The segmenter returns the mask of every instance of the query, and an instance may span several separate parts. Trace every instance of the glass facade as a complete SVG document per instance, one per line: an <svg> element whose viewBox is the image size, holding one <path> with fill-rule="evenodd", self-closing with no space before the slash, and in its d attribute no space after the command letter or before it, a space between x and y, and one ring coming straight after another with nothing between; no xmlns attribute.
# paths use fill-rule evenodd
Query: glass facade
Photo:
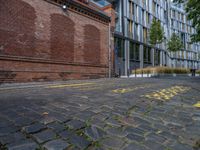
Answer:
<svg viewBox="0 0 200 150"><path fill-rule="evenodd" d="M191 21L187 21L186 13L181 5L177 6L170 1L172 0L115 0L115 5L114 3L116 14L116 20L115 37L122 36L123 42L123 46L121 46L124 50L123 49L124 67L124 75L127 75L128 71L134 68L142 68L150 65L153 66L166 66L175 67L196 68L200 68L200 43L190 44L190 35L196 32L192 25ZM162 44L158 44L153 48L150 44L148 35L153 17L160 21L162 26L164 30L164 35L165 39ZM173 33L177 33L180 37L184 46L185 47L178 52L173 53L167 51L167 41ZM121 56L121 54L118 55Z"/></svg>

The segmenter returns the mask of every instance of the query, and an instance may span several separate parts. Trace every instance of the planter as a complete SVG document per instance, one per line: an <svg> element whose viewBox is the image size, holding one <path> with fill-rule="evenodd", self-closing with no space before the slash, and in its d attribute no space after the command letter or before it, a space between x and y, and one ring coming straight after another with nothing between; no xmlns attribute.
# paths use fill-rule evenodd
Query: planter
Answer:
<svg viewBox="0 0 200 150"><path fill-rule="evenodd" d="M142 78L155 77L192 77L192 75L190 74L174 74L176 73L170 74L162 74L164 73L160 74L155 73L153 74L138 74L134 75L136 74L131 74L129 77L132 78L136 78L134 77L138 78ZM127 76L123 76L120 78L128 78ZM200 75L199 74L194 75L197 77L199 77Z"/></svg>

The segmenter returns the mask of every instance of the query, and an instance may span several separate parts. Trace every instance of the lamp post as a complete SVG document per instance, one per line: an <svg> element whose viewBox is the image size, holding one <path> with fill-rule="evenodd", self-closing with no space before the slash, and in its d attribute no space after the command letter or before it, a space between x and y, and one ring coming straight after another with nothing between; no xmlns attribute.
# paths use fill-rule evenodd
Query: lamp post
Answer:
<svg viewBox="0 0 200 150"><path fill-rule="evenodd" d="M66 5L62 5L63 12L64 10L66 13L67 9L67 6Z"/></svg>

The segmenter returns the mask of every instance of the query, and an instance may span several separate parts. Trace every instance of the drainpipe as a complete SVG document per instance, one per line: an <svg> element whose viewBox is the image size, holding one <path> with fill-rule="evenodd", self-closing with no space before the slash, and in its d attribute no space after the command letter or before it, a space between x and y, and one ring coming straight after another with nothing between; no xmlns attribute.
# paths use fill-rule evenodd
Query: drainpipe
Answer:
<svg viewBox="0 0 200 150"><path fill-rule="evenodd" d="M109 65L108 63L109 67L108 65L109 69L109 78L111 78L111 68L112 70L111 65L111 25L109 22L109 59L108 57L109 61Z"/></svg>
<svg viewBox="0 0 200 150"><path fill-rule="evenodd" d="M121 12L122 18L121 17L122 24L122 28L123 42L124 46L123 44L124 54L124 58L122 59L126 59L122 61L124 61L124 67L123 65L124 69L124 73L122 74L127 75L127 71L128 73L126 66L127 66L126 62L127 64L126 60L127 62L126 51L125 53L126 49L126 45L125 34L125 22L124 11L124 7L125 3L124 5L124 0L121 0L121 10L122 14Z"/></svg>
<svg viewBox="0 0 200 150"><path fill-rule="evenodd" d="M124 16L124 0L121 0L121 7L122 11L121 9L122 13L122 32L124 38L125 35L125 30L124 25L125 27Z"/></svg>

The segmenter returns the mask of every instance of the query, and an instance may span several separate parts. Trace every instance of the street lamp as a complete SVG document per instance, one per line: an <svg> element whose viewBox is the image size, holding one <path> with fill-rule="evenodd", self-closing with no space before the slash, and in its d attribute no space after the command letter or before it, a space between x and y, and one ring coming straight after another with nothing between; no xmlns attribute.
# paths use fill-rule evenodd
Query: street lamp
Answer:
<svg viewBox="0 0 200 150"><path fill-rule="evenodd" d="M62 7L63 11L67 11L67 6L66 5L62 5Z"/></svg>

